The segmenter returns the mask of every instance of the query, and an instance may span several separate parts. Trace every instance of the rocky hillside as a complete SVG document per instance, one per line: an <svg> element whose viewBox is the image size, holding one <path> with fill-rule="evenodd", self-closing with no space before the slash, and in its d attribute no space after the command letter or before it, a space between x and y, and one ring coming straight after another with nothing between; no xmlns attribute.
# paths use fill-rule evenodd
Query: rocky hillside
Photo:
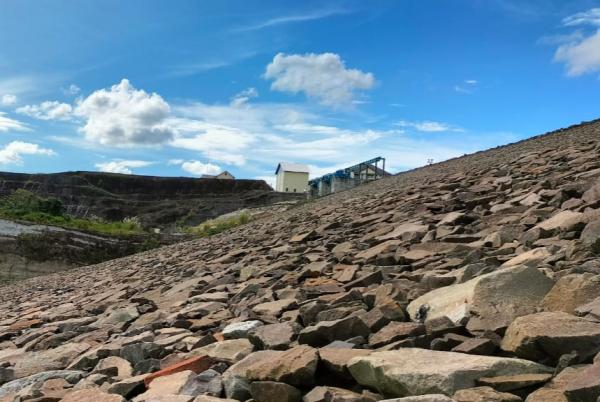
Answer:
<svg viewBox="0 0 600 402"><path fill-rule="evenodd" d="M280 214L255 221L225 233L55 275L35 278L0 290L0 401L136 401L203 402L252 400L256 402L485 401L597 401L600 390L600 120L503 147L433 165L318 200Z"/></svg>
<svg viewBox="0 0 600 402"><path fill-rule="evenodd" d="M29 174L0 172L0 196L6 196L18 189L23 189L44 197L54 197L60 199L69 215L80 217L94 215L109 221L119 221L129 217L137 217L146 228L163 228L177 225L196 225L204 221L239 209L263 206L302 197L298 194L275 193L263 180L227 180L145 176L95 172L70 172L51 174Z"/></svg>

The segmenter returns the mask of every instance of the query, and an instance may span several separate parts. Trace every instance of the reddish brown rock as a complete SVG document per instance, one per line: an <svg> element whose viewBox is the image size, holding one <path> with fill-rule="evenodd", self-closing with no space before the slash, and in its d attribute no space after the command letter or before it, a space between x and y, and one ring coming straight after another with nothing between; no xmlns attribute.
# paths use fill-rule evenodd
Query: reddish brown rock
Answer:
<svg viewBox="0 0 600 402"><path fill-rule="evenodd" d="M198 355L200 356L195 356L164 368L145 377L144 384L148 387L152 381L157 378L170 375L187 370L197 373L207 370L212 364L214 360L210 357L205 355Z"/></svg>

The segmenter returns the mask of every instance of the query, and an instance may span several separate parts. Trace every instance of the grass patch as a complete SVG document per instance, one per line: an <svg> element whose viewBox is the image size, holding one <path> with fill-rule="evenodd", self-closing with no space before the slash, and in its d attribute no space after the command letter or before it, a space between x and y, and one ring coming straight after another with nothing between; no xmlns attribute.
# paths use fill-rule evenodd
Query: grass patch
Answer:
<svg viewBox="0 0 600 402"><path fill-rule="evenodd" d="M44 198L25 190L19 189L9 196L0 202L0 217L8 219L21 220L39 224L58 226L71 229L81 230L116 236L123 236L147 233L142 228L139 222L134 218L125 219L122 221L105 221L99 218L83 219L85 218L76 218L63 214L62 209L62 203L59 199L51 198Z"/></svg>
<svg viewBox="0 0 600 402"><path fill-rule="evenodd" d="M251 216L247 213L242 213L232 217L222 218L218 218L206 221L199 225L198 226L185 228L184 232L201 237L208 237L248 223L251 219Z"/></svg>

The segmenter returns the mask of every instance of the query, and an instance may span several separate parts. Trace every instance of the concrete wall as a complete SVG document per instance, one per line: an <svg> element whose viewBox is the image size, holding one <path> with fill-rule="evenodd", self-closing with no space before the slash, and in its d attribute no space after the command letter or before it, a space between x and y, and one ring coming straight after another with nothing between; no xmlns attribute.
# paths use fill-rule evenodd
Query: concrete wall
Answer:
<svg viewBox="0 0 600 402"><path fill-rule="evenodd" d="M290 192L303 193L308 190L308 181L309 175L308 173L294 172L288 172L280 171L277 176L276 181L276 191L281 192Z"/></svg>

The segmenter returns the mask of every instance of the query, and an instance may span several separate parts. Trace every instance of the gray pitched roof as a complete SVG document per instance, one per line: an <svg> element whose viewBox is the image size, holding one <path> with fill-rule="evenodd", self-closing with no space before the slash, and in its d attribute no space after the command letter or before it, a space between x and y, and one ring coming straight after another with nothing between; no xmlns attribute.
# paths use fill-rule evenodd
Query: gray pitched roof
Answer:
<svg viewBox="0 0 600 402"><path fill-rule="evenodd" d="M304 164L293 163L285 162L280 162L277 167L275 174L277 174L281 168L284 172L292 172L309 173L310 171L309 166Z"/></svg>

